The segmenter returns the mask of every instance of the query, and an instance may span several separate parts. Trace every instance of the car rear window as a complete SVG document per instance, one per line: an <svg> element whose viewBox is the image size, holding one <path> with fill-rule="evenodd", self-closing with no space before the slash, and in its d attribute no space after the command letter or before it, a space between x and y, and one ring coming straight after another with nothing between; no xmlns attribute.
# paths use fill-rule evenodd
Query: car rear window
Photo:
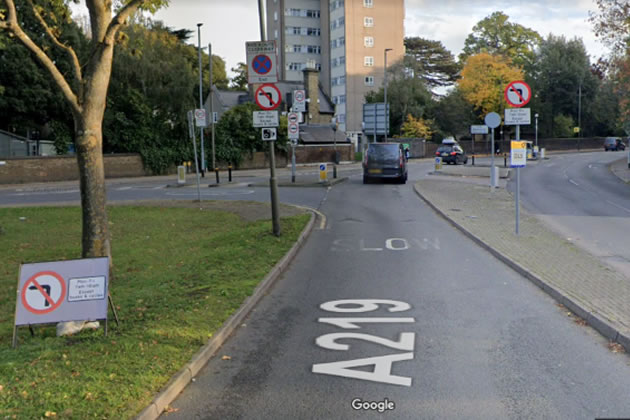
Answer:
<svg viewBox="0 0 630 420"><path fill-rule="evenodd" d="M397 159L399 158L399 145L395 144L389 144L387 145L383 144L379 145L375 144L371 144L368 149L368 159L373 160L378 160L382 161L386 160Z"/></svg>
<svg viewBox="0 0 630 420"><path fill-rule="evenodd" d="M615 144L617 139L615 138L610 137L605 139L605 144Z"/></svg>
<svg viewBox="0 0 630 420"><path fill-rule="evenodd" d="M449 145L447 146L442 146L438 147L437 152L441 152L439 153L445 152L449 153L453 150L453 146Z"/></svg>

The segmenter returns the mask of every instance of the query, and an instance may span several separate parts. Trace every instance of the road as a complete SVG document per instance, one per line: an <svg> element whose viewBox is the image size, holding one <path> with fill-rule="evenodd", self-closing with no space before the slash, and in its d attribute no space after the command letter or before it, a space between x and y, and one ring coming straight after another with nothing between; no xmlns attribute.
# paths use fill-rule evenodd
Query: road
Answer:
<svg viewBox="0 0 630 420"><path fill-rule="evenodd" d="M348 418L379 417L379 407L393 418L551 418L584 419L630 416L630 358L608 351L605 340L589 328L577 325L543 292L493 258L437 216L416 197L411 185L379 184L363 185L358 175L330 190L320 209L328 216L326 229L315 230L283 278L176 401L170 405L176 411L162 417L170 419ZM411 166L410 180L424 175L431 164Z"/></svg>
<svg viewBox="0 0 630 420"><path fill-rule="evenodd" d="M610 172L607 166L612 162L625 157L625 153L601 152L555 155L548 160L530 165L522 171L521 186L521 197L524 208L541 219L556 232L562 235L630 278L630 248L628 238L630 230L630 188ZM509 187L514 190L513 182Z"/></svg>

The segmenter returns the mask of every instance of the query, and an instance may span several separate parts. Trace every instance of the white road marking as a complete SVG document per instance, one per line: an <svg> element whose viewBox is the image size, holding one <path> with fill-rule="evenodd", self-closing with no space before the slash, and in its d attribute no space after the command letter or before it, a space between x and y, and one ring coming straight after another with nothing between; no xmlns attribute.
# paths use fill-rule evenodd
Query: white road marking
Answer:
<svg viewBox="0 0 630 420"><path fill-rule="evenodd" d="M126 187L120 187L115 190L119 191L124 191L132 189L134 187L128 186Z"/></svg>
<svg viewBox="0 0 630 420"><path fill-rule="evenodd" d="M255 190L242 190L240 191L202 191L200 195L207 196L219 196L240 195L246 195L253 194ZM166 193L166 195L173 196L196 196L198 195L196 191L189 192L178 192Z"/></svg>
<svg viewBox="0 0 630 420"><path fill-rule="evenodd" d="M571 179L569 179L569 182L575 185L575 186L579 186L579 184Z"/></svg>
<svg viewBox="0 0 630 420"><path fill-rule="evenodd" d="M630 209L627 208L623 206L617 204L608 200L606 200L606 202L616 207L629 213L630 213Z"/></svg>

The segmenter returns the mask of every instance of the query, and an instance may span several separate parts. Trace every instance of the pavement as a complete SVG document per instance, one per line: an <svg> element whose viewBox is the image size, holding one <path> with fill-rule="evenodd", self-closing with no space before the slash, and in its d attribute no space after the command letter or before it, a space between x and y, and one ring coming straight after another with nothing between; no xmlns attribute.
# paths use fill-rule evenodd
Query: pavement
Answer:
<svg viewBox="0 0 630 420"><path fill-rule="evenodd" d="M521 208L518 236L515 231L515 199L500 182L499 188L490 189L487 177L481 182L469 174L460 177L448 176L430 176L417 182L414 187L418 195L439 214L473 240L508 265L533 282L607 338L624 346L630 352L630 278L626 277L565 239L553 233L540 221ZM610 170L627 183L630 179L630 170L625 159L612 163Z"/></svg>

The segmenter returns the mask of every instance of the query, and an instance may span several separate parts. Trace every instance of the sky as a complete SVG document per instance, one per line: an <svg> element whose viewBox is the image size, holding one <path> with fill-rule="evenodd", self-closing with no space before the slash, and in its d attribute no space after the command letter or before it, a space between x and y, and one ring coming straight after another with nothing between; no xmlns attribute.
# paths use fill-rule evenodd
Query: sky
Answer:
<svg viewBox="0 0 630 420"><path fill-rule="evenodd" d="M510 17L510 22L517 23L535 30L545 38L550 32L557 36L563 35L570 39L577 37L582 39L593 63L606 52L603 45L597 41L588 20L589 11L596 11L595 0L494 0L405 0L406 16L404 24L406 36L416 36L428 39L441 41L456 57L461 52L466 38L476 23L496 11L501 11ZM171 0L168 8L158 11L154 19L163 21L168 26L178 29L189 29L194 31L189 43L197 44L197 23L202 23L201 32L201 45L212 43L213 54L222 57L226 62L226 69L231 76L230 69L245 61L245 42L260 40L260 32L258 20L258 0Z"/></svg>

